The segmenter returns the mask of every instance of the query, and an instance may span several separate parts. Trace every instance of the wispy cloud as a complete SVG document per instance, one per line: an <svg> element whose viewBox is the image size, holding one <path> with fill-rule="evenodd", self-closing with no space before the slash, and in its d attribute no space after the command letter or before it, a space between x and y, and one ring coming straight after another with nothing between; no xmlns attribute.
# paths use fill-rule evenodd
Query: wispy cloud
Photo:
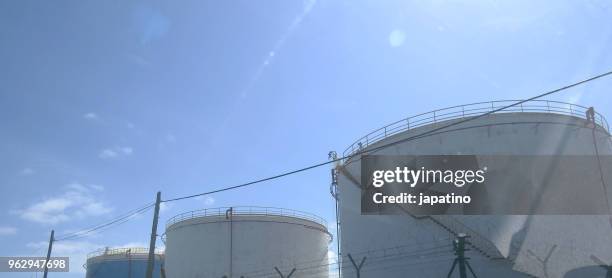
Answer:
<svg viewBox="0 0 612 278"><path fill-rule="evenodd" d="M173 205L168 203L164 203L166 202L160 204L160 214L166 213L167 212L172 209Z"/></svg>
<svg viewBox="0 0 612 278"><path fill-rule="evenodd" d="M394 29L389 35L389 43L391 47L399 47L403 45L405 41L406 37L406 35L404 31L400 29Z"/></svg>
<svg viewBox="0 0 612 278"><path fill-rule="evenodd" d="M101 150L98 156L103 159L118 158L116 157L124 156L128 156L132 154L134 150L130 147L125 146L123 147L116 147L108 148Z"/></svg>
<svg viewBox="0 0 612 278"><path fill-rule="evenodd" d="M4 236L15 235L17 232L18 231L17 228L8 226L0 226L0 236Z"/></svg>
<svg viewBox="0 0 612 278"><path fill-rule="evenodd" d="M18 173L23 176L27 176L31 175L35 173L33 169L29 168L25 168L23 169Z"/></svg>
<svg viewBox="0 0 612 278"><path fill-rule="evenodd" d="M170 133L165 136L165 141L167 141L169 143L175 143L176 141L176 136L173 134Z"/></svg>
<svg viewBox="0 0 612 278"><path fill-rule="evenodd" d="M199 196L195 198L195 200L203 202L205 206L210 206L214 204L216 200L213 197L209 196Z"/></svg>
<svg viewBox="0 0 612 278"><path fill-rule="evenodd" d="M327 257L328 257L329 271L330 276L328 277L332 277L336 278L339 277L336 269L337 269L338 265L336 265L337 261L337 256L335 252L331 250L328 250Z"/></svg>
<svg viewBox="0 0 612 278"><path fill-rule="evenodd" d="M136 241L137 242L128 242L128 243L116 246L113 247L115 248L131 248L144 247L148 247L149 244L148 243Z"/></svg>
<svg viewBox="0 0 612 278"><path fill-rule="evenodd" d="M581 91L570 94L566 99L566 102L573 104L578 104L582 98L583 94L583 92Z"/></svg>
<svg viewBox="0 0 612 278"><path fill-rule="evenodd" d="M170 30L171 24L170 19L157 10L145 5L139 5L134 8L132 15L133 23L136 30L139 34L140 43L144 45L161 38Z"/></svg>
<svg viewBox="0 0 612 278"><path fill-rule="evenodd" d="M99 118L99 117L96 113L90 112L89 112L83 115L83 117L84 119L89 120L98 120Z"/></svg>
<svg viewBox="0 0 612 278"><path fill-rule="evenodd" d="M60 195L46 198L27 207L21 210L12 211L13 214L19 215L22 219L38 223L47 224L55 224L68 221L75 219L81 219L87 217L104 215L109 213L113 210L107 204L97 199L97 194L104 188L94 185L75 184L66 185L64 193Z"/></svg>

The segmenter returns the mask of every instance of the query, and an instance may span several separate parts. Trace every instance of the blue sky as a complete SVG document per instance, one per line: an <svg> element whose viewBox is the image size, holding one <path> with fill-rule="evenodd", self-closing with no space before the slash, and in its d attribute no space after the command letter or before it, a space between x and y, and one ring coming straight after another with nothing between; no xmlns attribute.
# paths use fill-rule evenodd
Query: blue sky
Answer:
<svg viewBox="0 0 612 278"><path fill-rule="evenodd" d="M211 190L327 160L328 150L341 151L357 138L378 127L407 116L448 106L481 101L524 98L612 69L612 6L607 1L383 1L241 1L53 1L0 1L0 185L0 255L43 255L51 228L62 234L103 222L123 212L153 201L157 190L166 198ZM173 203L163 208L160 223L179 212L208 207L246 205L283 207L313 212L334 223L334 204L329 194L329 168L324 167L275 181L204 198ZM82 277L82 255L102 246L122 246L147 244L151 218L150 213L117 227L81 240L57 243L57 255L71 255L73 272L53 277ZM612 118L611 77L556 95L553 99L594 106L601 113ZM28 277L32 274L10 275L0 273L0 277Z"/></svg>

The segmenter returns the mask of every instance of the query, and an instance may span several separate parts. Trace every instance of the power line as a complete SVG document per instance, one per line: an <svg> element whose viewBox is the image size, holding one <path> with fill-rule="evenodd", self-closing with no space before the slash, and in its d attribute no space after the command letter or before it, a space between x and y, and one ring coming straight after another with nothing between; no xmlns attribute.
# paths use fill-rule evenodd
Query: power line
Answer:
<svg viewBox="0 0 612 278"><path fill-rule="evenodd" d="M60 239L63 240L74 240L83 238L87 237L91 235L95 232L100 232L105 231L125 223L131 220L135 216L139 214L145 213L147 211L151 209L152 208L147 208L147 209L123 219L119 219L110 224L95 230L91 231L85 231L79 234L66 238Z"/></svg>
<svg viewBox="0 0 612 278"><path fill-rule="evenodd" d="M542 94L501 107L482 114L466 118L413 136L366 150L360 150L354 153L345 156L298 169L286 172L276 175L236 185L196 194L164 200L161 202L171 202L208 195L240 188L276 179L306 171L330 164L342 161L351 157L377 151L381 149L401 143L417 139L437 132L450 127L478 119L527 102L534 100L557 93L612 74L612 70L607 72L585 79Z"/></svg>
<svg viewBox="0 0 612 278"><path fill-rule="evenodd" d="M516 102L512 104L475 116L463 119L416 135L383 145L366 150L360 150L354 153L338 158L276 175L233 186L218 189L206 192L165 200L161 202L169 202L182 200L236 189L284 177L313 169L330 164L342 161L349 158L367 153L373 152L401 143L421 138L432 134L447 128L481 118L515 106L565 90L578 86L583 84L612 74L612 71L604 73L545 93L544 93L531 98ZM149 204L141 208L131 211L126 214L108 222L80 231L60 236L54 241L75 239L84 237L96 231L109 228L113 226L119 225L128 221L134 216L143 213L155 204Z"/></svg>
<svg viewBox="0 0 612 278"><path fill-rule="evenodd" d="M132 219L137 215L142 214L152 208L154 204L150 204L143 207L130 211L125 214L110 221L90 228L85 230L78 231L71 234L65 235L55 241L61 240L65 240L81 238L86 236L96 231L101 230L105 230L122 224Z"/></svg>
<svg viewBox="0 0 612 278"><path fill-rule="evenodd" d="M154 204L149 204L147 205L130 211L108 222L101 224L79 231L67 234L58 237L53 241L60 241L81 238L86 236L90 234L95 231L103 229L107 229L115 225L119 225L124 223L130 220L135 216L143 213L152 208Z"/></svg>

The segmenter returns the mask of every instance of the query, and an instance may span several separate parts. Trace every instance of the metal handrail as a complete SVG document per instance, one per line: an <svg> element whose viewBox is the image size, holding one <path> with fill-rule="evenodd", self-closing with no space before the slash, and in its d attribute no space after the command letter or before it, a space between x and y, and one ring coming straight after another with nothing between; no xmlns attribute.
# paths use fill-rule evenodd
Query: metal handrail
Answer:
<svg viewBox="0 0 612 278"><path fill-rule="evenodd" d="M191 211L179 214L167 220L166 224L166 228L178 222L191 219L210 216L225 216L230 208L232 211L232 215L268 216L284 216L303 219L311 221L321 225L327 228L327 221L321 217L313 214L301 211L281 208L252 206L239 206L237 207L228 207L210 208Z"/></svg>
<svg viewBox="0 0 612 278"><path fill-rule="evenodd" d="M404 131L431 124L456 119L478 116L504 107L522 100L501 100L497 101L480 102L449 107L418 114L389 124L373 131L360 138L343 151L343 157L347 158L366 147L381 140ZM531 100L516 106L505 109L495 113L526 113L541 112L574 116L581 118L586 118L586 111L590 108L580 105L550 100ZM595 112L595 123L610 133L609 125L606 119L599 113Z"/></svg>
<svg viewBox="0 0 612 278"><path fill-rule="evenodd" d="M130 255L139 254L148 254L149 250L149 248L139 247L135 247L131 248L127 247L128 248L102 248L89 253L87 256L87 259L104 255L104 256L123 255L132 254ZM163 252L158 250L157 249L154 253L159 255L163 254Z"/></svg>

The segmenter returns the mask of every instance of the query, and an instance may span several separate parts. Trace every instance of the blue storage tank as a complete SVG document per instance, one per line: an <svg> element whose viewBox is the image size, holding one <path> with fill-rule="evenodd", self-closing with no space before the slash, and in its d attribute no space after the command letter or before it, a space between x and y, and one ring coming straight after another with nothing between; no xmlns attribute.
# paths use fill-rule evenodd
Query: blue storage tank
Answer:
<svg viewBox="0 0 612 278"><path fill-rule="evenodd" d="M145 277L146 273L148 254L148 248L116 248L112 249L107 247L93 252L88 255L86 266L86 278L140 278ZM163 277L161 274L164 257L162 253L156 252L155 257L153 277L158 278Z"/></svg>

